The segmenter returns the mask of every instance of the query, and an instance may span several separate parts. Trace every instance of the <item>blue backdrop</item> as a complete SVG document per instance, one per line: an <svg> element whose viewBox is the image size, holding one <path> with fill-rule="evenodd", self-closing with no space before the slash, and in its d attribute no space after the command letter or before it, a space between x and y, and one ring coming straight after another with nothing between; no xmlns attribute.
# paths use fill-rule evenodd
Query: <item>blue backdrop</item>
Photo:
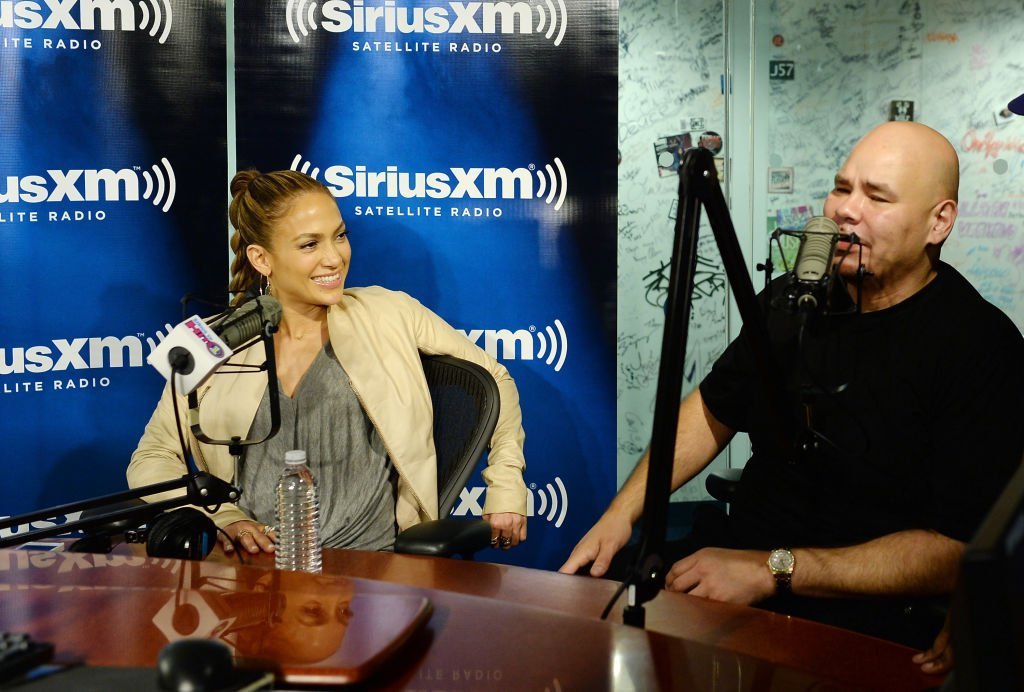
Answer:
<svg viewBox="0 0 1024 692"><path fill-rule="evenodd" d="M236 40L239 168L295 168L315 175L333 190L348 225L354 255L348 285L378 284L410 293L507 365L520 390L526 434L526 481L532 492L528 542L514 551L488 553L483 559L554 568L603 509L615 490L615 401L614 338L615 252L616 24L604 2L576 2L566 6L522 3L516 19L488 14L498 4L480 3L469 20L449 2L403 2L393 23L380 19L375 26L345 3L288 3L286 10L238 5ZM480 515L484 482L476 476L455 508L457 514ZM429 31L418 17L436 18Z"/></svg>
<svg viewBox="0 0 1024 692"><path fill-rule="evenodd" d="M529 540L516 551L490 553L486 559L555 568L604 507L615 490L614 343L615 258L616 12L604 2L489 3L279 0L235 5L234 46L237 168L301 168L331 186L350 228L354 255L349 285L379 284L411 293L507 365L519 385L523 405L530 504ZM0 328L0 417L12 480L0 487L0 514L12 515L124 489L125 467L164 382L144 361L165 324L178 322L184 293L223 299L227 280L226 195L228 169L225 13L223 2L161 1L158 17L142 2L96 14L96 28L84 31L78 3L57 20L48 7L0 20L0 132L0 288L8 302ZM484 484L477 475L463 494L455 513L479 515Z"/></svg>
<svg viewBox="0 0 1024 692"><path fill-rule="evenodd" d="M0 429L3 433L7 479L0 487L0 514L10 516L125 489L124 470L164 382L144 361L164 324L179 321L181 296L188 291L214 296L222 294L226 280L224 184L227 175L224 10L219 3L165 2L159 18L129 2L124 13L98 14L93 30L81 30L80 4L57 20L47 7L0 24L0 284L6 303L0 319Z"/></svg>

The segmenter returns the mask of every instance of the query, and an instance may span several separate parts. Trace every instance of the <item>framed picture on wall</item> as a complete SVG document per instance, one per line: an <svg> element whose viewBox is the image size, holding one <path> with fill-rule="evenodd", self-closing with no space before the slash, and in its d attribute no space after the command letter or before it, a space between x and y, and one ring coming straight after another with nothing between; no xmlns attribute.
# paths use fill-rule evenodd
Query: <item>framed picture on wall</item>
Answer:
<svg viewBox="0 0 1024 692"><path fill-rule="evenodd" d="M793 167L772 167L768 169L768 193L793 193L794 189L794 171Z"/></svg>

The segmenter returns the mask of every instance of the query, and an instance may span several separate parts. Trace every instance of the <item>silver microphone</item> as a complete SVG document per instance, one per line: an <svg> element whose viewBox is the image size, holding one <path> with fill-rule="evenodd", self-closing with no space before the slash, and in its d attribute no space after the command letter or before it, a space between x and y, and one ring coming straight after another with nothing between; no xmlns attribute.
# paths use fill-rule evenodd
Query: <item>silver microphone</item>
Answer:
<svg viewBox="0 0 1024 692"><path fill-rule="evenodd" d="M840 233L838 225L832 220L823 216L817 216L808 221L802 234L794 268L795 286L795 303L798 309L812 310L818 307L819 295L828 282Z"/></svg>

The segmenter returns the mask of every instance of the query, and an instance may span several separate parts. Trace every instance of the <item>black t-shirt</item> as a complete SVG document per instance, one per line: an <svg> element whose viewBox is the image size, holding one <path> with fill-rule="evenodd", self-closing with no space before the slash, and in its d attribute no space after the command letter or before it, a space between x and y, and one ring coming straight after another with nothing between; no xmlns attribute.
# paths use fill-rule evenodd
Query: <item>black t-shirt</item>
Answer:
<svg viewBox="0 0 1024 692"><path fill-rule="evenodd" d="M745 335L732 343L700 386L703 399L716 418L731 428L750 433L754 454L746 466L740 489L730 508L730 520L737 547L762 549L851 545L910 528L932 529L963 542L970 537L1018 464L1024 449L1024 340L1012 321L988 302L952 267L940 263L937 277L914 296L891 308L875 312L811 318L802 331L799 317L784 309L766 308L768 329L786 389L789 420L801 419L808 411L811 432L801 439L818 441L817 449L785 455L766 455L766 396L759 386Z"/></svg>

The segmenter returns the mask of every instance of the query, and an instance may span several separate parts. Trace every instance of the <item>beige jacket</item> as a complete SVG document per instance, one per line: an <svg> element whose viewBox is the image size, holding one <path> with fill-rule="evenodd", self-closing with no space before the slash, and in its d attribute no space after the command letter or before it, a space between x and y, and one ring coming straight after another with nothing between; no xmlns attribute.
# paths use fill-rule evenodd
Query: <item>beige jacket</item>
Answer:
<svg viewBox="0 0 1024 692"><path fill-rule="evenodd" d="M483 476L487 484L484 513L514 512L526 516L526 490L522 475L525 465L523 454L524 435L517 389L507 369L407 294L376 287L346 289L342 302L328 310L328 327L332 348L348 375L357 396L382 439L398 475L397 522L400 530L437 517L436 461L432 435L432 405L418 354L447 354L480 364L494 376L500 393L500 412ZM222 440L247 435L268 382L263 374L215 374L198 390L200 427L208 438ZM133 488L179 478L187 473L175 427L170 391L167 385L127 468L128 485ZM187 399L178 398L185 437L199 468L229 482L234 474L233 461L226 446L199 443L188 429ZM212 515L218 527L249 517L234 505L225 505ZM233 357L230 362L261 364L266 356L260 343ZM182 494L182 490L147 497L148 502Z"/></svg>

